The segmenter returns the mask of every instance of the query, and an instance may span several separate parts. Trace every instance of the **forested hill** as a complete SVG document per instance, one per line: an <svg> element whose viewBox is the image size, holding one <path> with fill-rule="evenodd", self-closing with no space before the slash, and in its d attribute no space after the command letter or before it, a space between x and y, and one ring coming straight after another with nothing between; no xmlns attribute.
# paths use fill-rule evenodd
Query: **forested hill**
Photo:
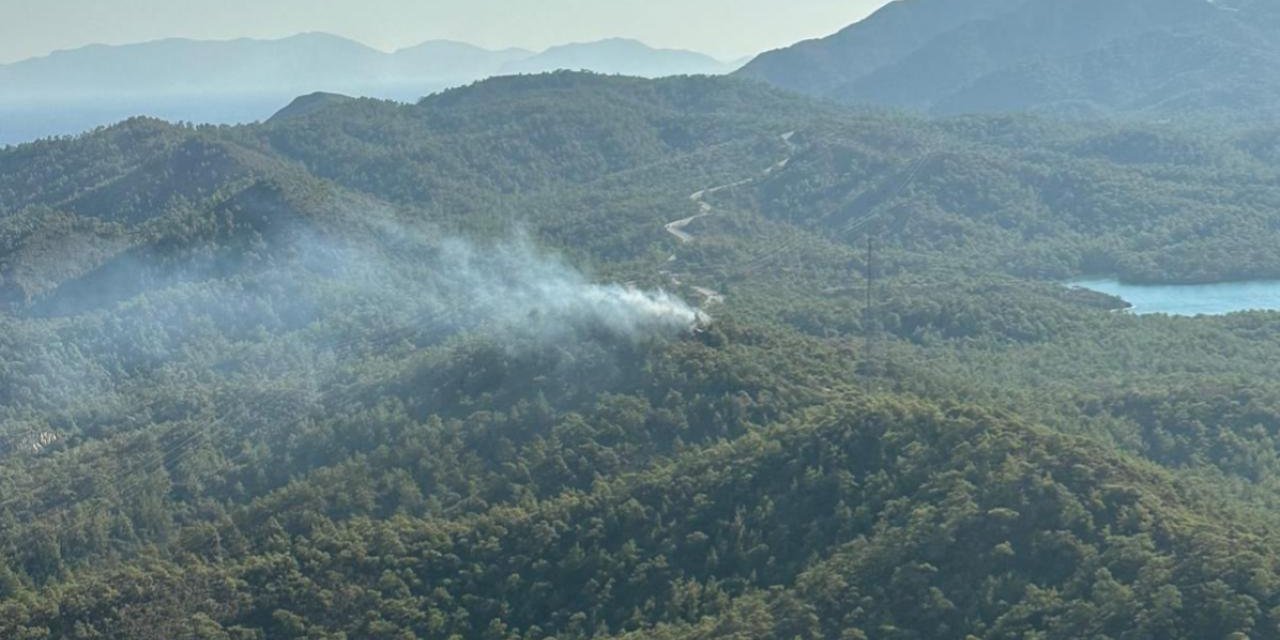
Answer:
<svg viewBox="0 0 1280 640"><path fill-rule="evenodd" d="M1280 52L1273 35L1280 26L1280 13L1273 2L1246 0L1092 0L1081 2L1046 0L982 0L974 3L943 0L899 0L837 34L761 55L739 73L792 89L854 103L899 106L940 114L1035 111L1086 118L1113 115L1164 117L1183 115L1276 118L1280 88Z"/></svg>
<svg viewBox="0 0 1280 640"><path fill-rule="evenodd" d="M1061 124L1026 116L938 120L838 107L737 78L638 79L562 73L491 80L408 104L316 97L263 125L189 128L141 118L83 135L0 150L0 638L891 638L1280 638L1280 327L1276 313L1185 319L1117 314L1118 300L1057 285L1058 278L1101 273L1162 282L1279 275L1280 130Z"/></svg>

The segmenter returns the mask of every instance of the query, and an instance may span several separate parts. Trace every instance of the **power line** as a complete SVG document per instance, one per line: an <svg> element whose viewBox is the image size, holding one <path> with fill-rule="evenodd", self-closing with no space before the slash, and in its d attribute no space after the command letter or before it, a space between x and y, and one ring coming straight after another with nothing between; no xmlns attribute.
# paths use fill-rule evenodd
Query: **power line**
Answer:
<svg viewBox="0 0 1280 640"><path fill-rule="evenodd" d="M923 153L913 160L906 170L898 175L894 185L886 195L880 199L880 203L871 207L861 215L850 219L844 227L834 234L838 237L847 237L857 233L877 221L877 217L881 212L880 205L893 200L914 182L928 160L933 158L936 141L926 146ZM808 241L795 236L765 254L750 261L742 269L745 275L750 276L771 263L782 254L795 252ZM852 196L852 191L846 197Z"/></svg>
<svg viewBox="0 0 1280 640"><path fill-rule="evenodd" d="M921 154L912 161L905 171L899 174L892 187L877 205L873 205L862 215L851 218L836 235L845 238L866 230L866 242L864 268L865 294L862 317L863 359L862 363L865 393L869 396L874 389L874 381L877 370L875 361L877 357L876 342L878 334L876 311L884 292L877 290L877 284L880 279L876 261L877 234L871 231L871 226L879 222L883 210L880 205L891 203L916 181L928 162L935 156L939 141L935 139L928 143ZM747 264L744 270L745 275L751 275L785 253L793 253L798 256L798 249L805 241L800 237L794 236L780 246Z"/></svg>

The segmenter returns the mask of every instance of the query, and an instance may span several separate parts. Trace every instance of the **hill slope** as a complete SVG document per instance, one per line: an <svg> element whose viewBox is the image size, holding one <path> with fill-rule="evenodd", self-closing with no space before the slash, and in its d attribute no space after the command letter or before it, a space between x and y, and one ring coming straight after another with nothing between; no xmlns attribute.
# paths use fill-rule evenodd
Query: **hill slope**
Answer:
<svg viewBox="0 0 1280 640"><path fill-rule="evenodd" d="M933 0L894 1L876 14L830 37L761 55L739 73L803 92L851 102L908 107L940 114L1035 110L1078 116L1129 114L1229 113L1276 116L1275 99L1280 93L1280 78L1275 71L1280 54L1271 37L1280 17L1269 3L1135 0L1060 3L1047 0L993 0L975 3L952 3Z"/></svg>
<svg viewBox="0 0 1280 640"><path fill-rule="evenodd" d="M20 638L222 638L359 637L624 638L1279 637L1280 586L1280 325L1274 312L1191 320L1118 314L1119 301L1062 287L1052 280L1100 268L1159 281L1277 273L1277 131L1062 124L1023 116L934 120L849 109L733 78L638 79L562 73L494 79L410 104L335 99L259 126L194 128L138 118L85 136L0 150L0 636Z"/></svg>

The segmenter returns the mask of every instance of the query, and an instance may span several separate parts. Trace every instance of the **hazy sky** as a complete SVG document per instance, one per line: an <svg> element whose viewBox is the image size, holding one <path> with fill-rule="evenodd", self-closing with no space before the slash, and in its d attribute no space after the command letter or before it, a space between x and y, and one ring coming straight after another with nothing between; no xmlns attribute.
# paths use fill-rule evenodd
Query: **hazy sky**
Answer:
<svg viewBox="0 0 1280 640"><path fill-rule="evenodd" d="M517 46L538 49L555 44L616 36L635 37L655 46L696 49L725 58L735 58L833 32L869 13L887 0L0 0L0 64L91 43L117 44L171 37L223 39L237 37L279 37L307 31L329 31L389 50L437 38L457 39L489 47Z"/></svg>

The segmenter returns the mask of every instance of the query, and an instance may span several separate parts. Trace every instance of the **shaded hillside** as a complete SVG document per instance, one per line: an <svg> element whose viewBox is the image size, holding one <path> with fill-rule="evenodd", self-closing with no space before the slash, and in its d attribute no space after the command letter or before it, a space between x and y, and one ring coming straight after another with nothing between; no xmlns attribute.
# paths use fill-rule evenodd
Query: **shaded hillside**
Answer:
<svg viewBox="0 0 1280 640"><path fill-rule="evenodd" d="M831 37L764 54L739 72L795 90L855 103L899 106L942 114L1033 110L1080 117L1109 115L1238 114L1273 117L1280 80L1275 71L1280 54L1271 37L1278 23L1275 9L1263 3L1127 0L1116 2L1054 2L1047 0L1015 0L974 3L904 1L892 3L869 18Z"/></svg>

